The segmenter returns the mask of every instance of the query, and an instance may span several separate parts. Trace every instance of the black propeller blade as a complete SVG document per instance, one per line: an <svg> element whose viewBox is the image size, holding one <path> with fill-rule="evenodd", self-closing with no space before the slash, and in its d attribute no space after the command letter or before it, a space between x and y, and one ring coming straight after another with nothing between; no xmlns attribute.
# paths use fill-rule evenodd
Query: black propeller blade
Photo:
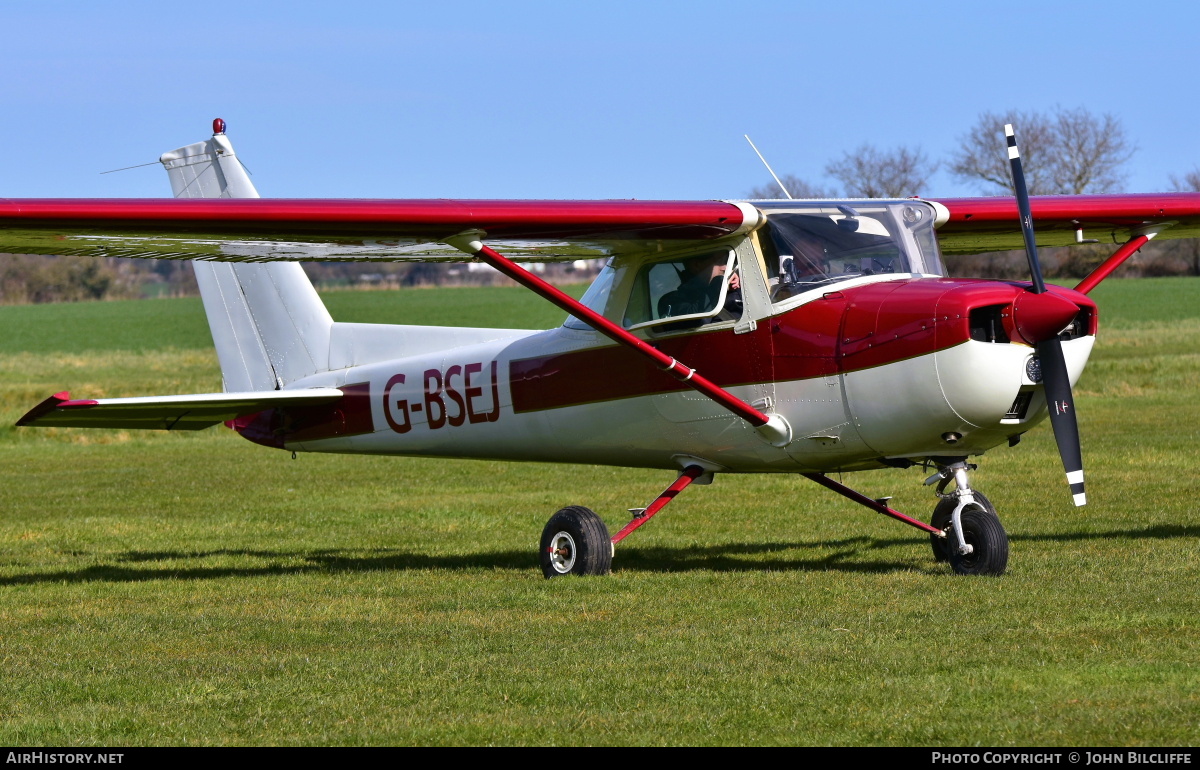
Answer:
<svg viewBox="0 0 1200 770"><path fill-rule="evenodd" d="M1005 124L1005 131L1007 146L1017 199L1022 229L1033 286L1033 293L1038 294L1046 293L1046 289L1041 270L1032 223L1032 218L1027 188L1014 130L1012 124Z"/></svg>
<svg viewBox="0 0 1200 770"><path fill-rule="evenodd" d="M1036 348L1042 367L1044 390L1049 411L1051 424L1075 505L1080 506L1086 504L1081 447L1071 388L1061 342L1057 337L1038 344Z"/></svg>
<svg viewBox="0 0 1200 770"><path fill-rule="evenodd" d="M1075 505L1080 506L1086 504L1081 447L1069 376L1061 342L1057 333L1046 339L1037 341L1036 348L1040 361L1045 393L1052 427ZM1032 294L1043 295L1047 292L1042 276L1032 223L1031 208L1013 125L1005 125L1005 133L1024 239L1032 278Z"/></svg>

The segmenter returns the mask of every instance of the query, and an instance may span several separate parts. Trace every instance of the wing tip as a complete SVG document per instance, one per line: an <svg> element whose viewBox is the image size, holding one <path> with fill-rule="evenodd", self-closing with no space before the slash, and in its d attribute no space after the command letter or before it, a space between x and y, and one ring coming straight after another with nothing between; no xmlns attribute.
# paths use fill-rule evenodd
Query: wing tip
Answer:
<svg viewBox="0 0 1200 770"><path fill-rule="evenodd" d="M99 401L92 399L71 400L69 391L62 391L52 395L32 408L15 423L16 426L21 427L36 425L39 420L49 414L62 409L89 407L97 405Z"/></svg>
<svg viewBox="0 0 1200 770"><path fill-rule="evenodd" d="M15 423L16 426L26 426L34 424L38 419L54 411L62 404L70 402L70 395L68 391L63 391L54 394L41 402L32 408Z"/></svg>

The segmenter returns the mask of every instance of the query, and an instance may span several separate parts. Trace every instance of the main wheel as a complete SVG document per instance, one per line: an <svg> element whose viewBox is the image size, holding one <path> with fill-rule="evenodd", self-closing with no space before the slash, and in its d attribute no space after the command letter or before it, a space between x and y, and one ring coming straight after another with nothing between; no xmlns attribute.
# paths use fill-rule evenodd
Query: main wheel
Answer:
<svg viewBox="0 0 1200 770"><path fill-rule="evenodd" d="M949 548L949 560L954 571L959 574L970 575L988 575L997 576L1004 573L1008 561L1009 547L1007 535L997 516L992 512L972 508L963 511L960 517L965 541L974 548L971 554L960 555L954 547Z"/></svg>
<svg viewBox="0 0 1200 770"><path fill-rule="evenodd" d="M551 578L570 574L579 575L604 575L610 572L613 553L613 548L606 525L595 512L583 506L570 506L560 510L550 518L543 531L541 539L540 560L544 577Z"/></svg>
<svg viewBox="0 0 1200 770"><path fill-rule="evenodd" d="M931 525L943 531L950 525L954 508L958 501L953 498L943 498L937 503L931 518ZM935 561L940 562L949 561L951 532L945 539L931 534L930 541ZM996 516L996 509L982 493L972 490L975 501L982 509Z"/></svg>

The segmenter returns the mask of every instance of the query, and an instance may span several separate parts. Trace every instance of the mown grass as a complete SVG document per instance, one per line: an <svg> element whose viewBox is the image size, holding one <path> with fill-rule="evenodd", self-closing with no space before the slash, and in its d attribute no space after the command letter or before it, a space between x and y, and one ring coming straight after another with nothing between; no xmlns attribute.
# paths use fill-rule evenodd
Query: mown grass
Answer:
<svg viewBox="0 0 1200 770"><path fill-rule="evenodd" d="M588 503L616 527L669 481L669 473L603 468L285 454L252 445L223 430L186 434L1 430L0 596L0 742L23 744L657 744L1194 745L1200 737L1200 633L1197 628L1200 515L1196 512L1200 309L1192 280L1110 281L1096 291L1104 326L1079 396L1091 504L1072 509L1048 428L1037 428L1017 448L990 452L974 479L998 507L1013 540L1009 573L998 579L959 578L933 562L923 535L863 511L801 479L773 476L721 477L710 487L692 488L618 550L614 574L604 579L542 581L534 544L546 517L565 504ZM158 300L40 308L0 308L0 420L8 426L31 404L65 386L82 395L187 392L220 388L198 302ZM515 290L492 299L459 290L329 294L330 310L341 320L508 325L523 312L533 326L557 323L562 314ZM916 470L857 474L848 481L869 494L895 494L895 506L925 518L934 502ZM65 342L61 331L75 322L91 339Z"/></svg>

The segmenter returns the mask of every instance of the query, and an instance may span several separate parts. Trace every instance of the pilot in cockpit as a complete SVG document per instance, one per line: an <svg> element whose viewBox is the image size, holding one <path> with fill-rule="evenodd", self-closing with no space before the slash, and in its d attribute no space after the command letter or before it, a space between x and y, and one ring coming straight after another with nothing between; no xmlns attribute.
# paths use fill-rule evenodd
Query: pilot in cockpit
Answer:
<svg viewBox="0 0 1200 770"><path fill-rule="evenodd" d="M824 241L815 234L802 229L797 228L784 243L779 243L778 266L778 277L769 281L772 294L772 300L776 302L804 291L816 284L827 280L830 269L829 261L832 256L829 252Z"/></svg>
<svg viewBox="0 0 1200 770"><path fill-rule="evenodd" d="M772 300L778 302L800 294L822 284L854 277L893 273L905 265L899 245L877 216L865 215L847 205L838 205L839 215L795 213L778 214L771 220L766 252L768 269L777 268L777 277L769 278Z"/></svg>
<svg viewBox="0 0 1200 770"><path fill-rule="evenodd" d="M719 299L728 265L728 253L717 253L686 260L680 273L680 285L674 290L663 295L658 302L658 313L661 318L704 313L713 309ZM736 270L729 278L729 292L740 292L740 278Z"/></svg>
<svg viewBox="0 0 1200 770"><path fill-rule="evenodd" d="M803 234L807 237L796 237L790 243L792 255L781 255L780 270L781 282L787 284L796 284L823 280L827 276L829 255L824 244L813 235Z"/></svg>

